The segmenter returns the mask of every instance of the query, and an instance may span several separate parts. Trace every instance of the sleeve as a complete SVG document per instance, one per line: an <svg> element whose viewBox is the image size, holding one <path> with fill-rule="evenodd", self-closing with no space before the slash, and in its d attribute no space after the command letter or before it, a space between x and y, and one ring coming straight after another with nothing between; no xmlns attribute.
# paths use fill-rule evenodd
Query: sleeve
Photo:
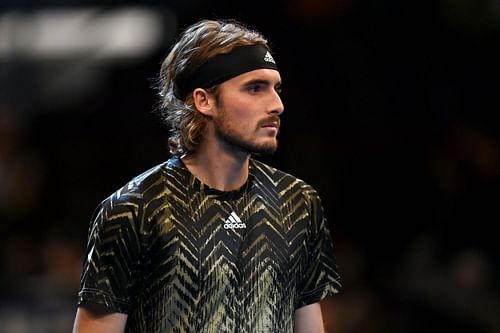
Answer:
<svg viewBox="0 0 500 333"><path fill-rule="evenodd" d="M89 232L86 253L84 260L79 293L78 294L78 305L88 302L102 304L113 312L128 313L133 303L139 272L140 245L138 239L137 215L132 204L121 198L119 194L115 194L101 203L94 212Z"/></svg>
<svg viewBox="0 0 500 333"><path fill-rule="evenodd" d="M296 304L296 308L298 308L315 303L327 297L338 293L341 288L341 279L337 269L336 259L334 253L332 240L327 221L324 214L319 196L313 189L309 193L309 207L310 221L307 239L307 246L308 254L305 263L304 273L298 293L298 298Z"/></svg>

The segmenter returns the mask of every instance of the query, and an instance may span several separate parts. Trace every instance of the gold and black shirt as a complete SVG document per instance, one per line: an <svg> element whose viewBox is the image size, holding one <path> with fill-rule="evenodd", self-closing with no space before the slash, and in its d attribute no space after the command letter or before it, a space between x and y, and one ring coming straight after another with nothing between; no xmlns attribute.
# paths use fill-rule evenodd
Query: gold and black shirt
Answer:
<svg viewBox="0 0 500 333"><path fill-rule="evenodd" d="M293 332L293 316L296 309L337 293L341 287L328 227L318 195L312 187L295 177L270 167L259 161L251 158L248 182L238 190L229 192L218 191L203 184L191 174L180 159L173 158L139 176L98 205L93 217L77 303L91 302L103 304L112 311L128 314L126 331L146 333L189 332L198 333L245 332Z"/></svg>

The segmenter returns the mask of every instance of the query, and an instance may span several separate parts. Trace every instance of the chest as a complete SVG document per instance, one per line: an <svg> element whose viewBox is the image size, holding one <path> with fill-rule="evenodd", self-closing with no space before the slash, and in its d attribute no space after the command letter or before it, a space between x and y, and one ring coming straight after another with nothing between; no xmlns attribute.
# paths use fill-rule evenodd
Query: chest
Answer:
<svg viewBox="0 0 500 333"><path fill-rule="evenodd" d="M273 285L288 285L293 283L295 272L306 260L306 242L308 217L303 208L283 201L275 200L256 194L243 196L232 200L223 200L219 198L206 196L194 196L180 204L170 202L165 210L152 221L155 225L151 237L153 246L149 250L148 258L152 258L146 267L146 271L161 271L165 281L180 281L195 288L209 290L216 284L219 290L225 289L247 293L257 288L269 288Z"/></svg>

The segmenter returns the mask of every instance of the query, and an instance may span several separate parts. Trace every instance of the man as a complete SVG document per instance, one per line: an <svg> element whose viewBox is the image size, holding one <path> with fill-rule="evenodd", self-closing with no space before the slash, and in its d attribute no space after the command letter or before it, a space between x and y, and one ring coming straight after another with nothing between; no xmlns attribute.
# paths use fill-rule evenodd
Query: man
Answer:
<svg viewBox="0 0 500 333"><path fill-rule="evenodd" d="M281 78L266 41L261 34L233 21L215 21L203 20L185 29L163 63L160 83L161 115L171 129L169 145L173 158L137 177L100 204L94 215L83 272L74 332L219 332L324 332L319 300L339 292L340 285L330 236L319 198L314 189L302 181L252 158L252 154L273 153L276 148L281 115L284 109L280 96Z"/></svg>

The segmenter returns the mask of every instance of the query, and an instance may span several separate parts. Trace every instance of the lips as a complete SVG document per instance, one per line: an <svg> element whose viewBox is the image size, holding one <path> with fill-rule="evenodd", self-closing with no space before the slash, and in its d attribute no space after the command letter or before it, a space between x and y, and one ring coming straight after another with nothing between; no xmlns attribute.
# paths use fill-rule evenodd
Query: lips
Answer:
<svg viewBox="0 0 500 333"><path fill-rule="evenodd" d="M278 128L279 126L279 124L275 122L271 123L267 123L262 125L263 128Z"/></svg>
<svg viewBox="0 0 500 333"><path fill-rule="evenodd" d="M279 129L280 125L280 121L279 118L274 118L272 119L268 119L264 121L261 122L260 127L265 128L274 128Z"/></svg>

